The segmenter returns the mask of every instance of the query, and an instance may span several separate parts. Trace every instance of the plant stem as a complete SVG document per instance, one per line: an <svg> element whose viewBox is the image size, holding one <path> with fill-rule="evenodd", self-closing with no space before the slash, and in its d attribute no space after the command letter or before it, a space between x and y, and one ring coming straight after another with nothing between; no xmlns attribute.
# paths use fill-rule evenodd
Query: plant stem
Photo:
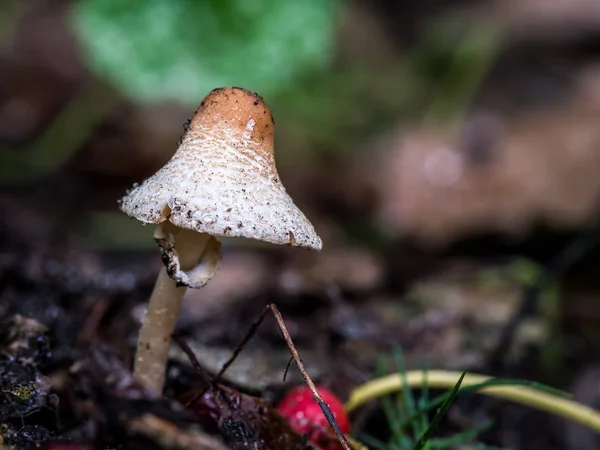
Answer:
<svg viewBox="0 0 600 450"><path fill-rule="evenodd" d="M483 394L512 401L553 414L578 423L600 433L600 412L582 404L526 386L487 386L478 391ZM421 371L409 371L404 375L397 373L373 380L353 389L345 408L350 412L366 402L402 389L404 380L412 389L422 386L423 376ZM427 382L429 388L453 388L462 373L447 371L428 371ZM493 378L477 374L467 374L464 379L462 385L464 387L470 386L493 380Z"/></svg>

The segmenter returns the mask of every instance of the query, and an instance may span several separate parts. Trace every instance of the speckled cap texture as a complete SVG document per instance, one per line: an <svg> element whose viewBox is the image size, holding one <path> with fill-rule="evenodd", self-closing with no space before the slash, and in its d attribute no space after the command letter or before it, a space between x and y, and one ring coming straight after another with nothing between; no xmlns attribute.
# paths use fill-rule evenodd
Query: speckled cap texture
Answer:
<svg viewBox="0 0 600 450"><path fill-rule="evenodd" d="M192 118L176 152L170 161L155 174L133 189L122 199L121 208L125 213L145 223L157 224L167 220L178 227L218 236L244 237L276 244L285 244L318 250L323 246L311 223L293 202L281 182L275 165L274 154L274 124L271 113L261 97L244 89L231 87L213 90L202 102Z"/></svg>

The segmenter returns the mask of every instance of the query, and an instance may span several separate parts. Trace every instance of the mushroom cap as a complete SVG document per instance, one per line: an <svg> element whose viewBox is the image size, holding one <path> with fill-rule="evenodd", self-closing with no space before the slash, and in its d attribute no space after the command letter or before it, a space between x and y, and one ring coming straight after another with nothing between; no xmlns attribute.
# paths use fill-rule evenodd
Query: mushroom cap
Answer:
<svg viewBox="0 0 600 450"><path fill-rule="evenodd" d="M274 161L274 122L270 111L260 96L241 88L230 87L212 90L203 100L191 120L175 154L167 164L140 185L135 186L121 201L121 210L144 223L157 224L167 220L178 227L217 236L245 237L276 244L285 244L318 250L323 246L311 223L294 203L281 183Z"/></svg>

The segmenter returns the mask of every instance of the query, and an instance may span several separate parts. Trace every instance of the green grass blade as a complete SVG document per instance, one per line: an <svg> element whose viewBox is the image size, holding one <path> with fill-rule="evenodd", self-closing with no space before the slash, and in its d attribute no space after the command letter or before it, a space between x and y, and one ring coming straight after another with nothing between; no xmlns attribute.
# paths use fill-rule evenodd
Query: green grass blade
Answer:
<svg viewBox="0 0 600 450"><path fill-rule="evenodd" d="M422 450L431 437L433 433L437 428L439 424L457 396L462 382L467 372L465 370L461 375L455 386L452 389L447 395L444 401L435 415L426 431L418 440L413 450Z"/></svg>
<svg viewBox="0 0 600 450"><path fill-rule="evenodd" d="M366 445L373 450L404 450L400 447L382 442L377 439L365 434L361 434L359 437L360 442Z"/></svg>
<svg viewBox="0 0 600 450"><path fill-rule="evenodd" d="M468 444L471 440L475 439L479 434L485 431L491 427L493 421L487 421L467 430L460 432L449 438L445 438L431 439L430 441L432 449L442 449L452 447L458 445L464 445Z"/></svg>
<svg viewBox="0 0 600 450"><path fill-rule="evenodd" d="M403 354L401 348L396 348L393 354L395 363L397 370L402 376L402 387L404 399L404 403L406 407L407 412L411 415L417 412L416 402L411 388L408 383L406 375L406 366Z"/></svg>
<svg viewBox="0 0 600 450"><path fill-rule="evenodd" d="M402 380L402 391L406 413L407 413L409 417L417 415L418 410L415 398L406 376L406 365L403 353L401 347L396 347L393 352L393 356L397 371L401 374ZM419 421L417 420L408 422L412 428L413 436L419 436L424 431L419 429ZM404 430L404 426L397 431L401 432Z"/></svg>
<svg viewBox="0 0 600 450"><path fill-rule="evenodd" d="M418 410L421 411L423 410L423 406L429 401L428 371L427 366L423 368L422 380L421 397L418 403ZM428 419L428 413L424 410L420 415L419 435L423 434L427 428L429 422Z"/></svg>
<svg viewBox="0 0 600 450"><path fill-rule="evenodd" d="M392 434L388 446L403 450L408 450L412 448L414 444L411 438L404 433L400 427L403 417L402 417L404 410L401 406L397 407L394 403L391 396L387 396L380 399L380 403ZM387 371L387 358L380 358L378 365L378 372L383 376Z"/></svg>

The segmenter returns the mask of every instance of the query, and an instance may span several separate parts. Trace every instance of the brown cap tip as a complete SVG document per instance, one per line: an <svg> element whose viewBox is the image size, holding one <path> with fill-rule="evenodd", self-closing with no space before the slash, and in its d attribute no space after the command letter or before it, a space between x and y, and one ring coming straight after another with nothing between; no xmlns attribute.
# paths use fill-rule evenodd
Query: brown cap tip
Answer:
<svg viewBox="0 0 600 450"><path fill-rule="evenodd" d="M247 138L259 142L271 142L274 138L274 122L271 112L264 102L262 97L245 89L237 87L226 87L212 90L203 100L194 114L189 126L191 133L197 125L209 127L214 126L225 126L231 129L235 129L241 133L247 133ZM252 126L248 125L252 119Z"/></svg>

